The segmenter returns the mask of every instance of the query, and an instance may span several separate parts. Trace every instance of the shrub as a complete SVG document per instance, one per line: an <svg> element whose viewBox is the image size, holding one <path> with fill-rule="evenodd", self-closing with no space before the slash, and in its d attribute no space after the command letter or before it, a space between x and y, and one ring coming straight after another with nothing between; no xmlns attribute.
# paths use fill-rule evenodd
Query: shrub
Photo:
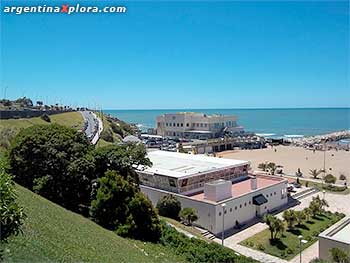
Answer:
<svg viewBox="0 0 350 263"><path fill-rule="evenodd" d="M100 185L97 191L96 199L92 201L90 211L92 219L102 226L111 230L117 230L117 234L122 236L151 241L155 242L159 240L161 232L161 226L157 214L150 201L130 183L114 171L107 171L104 177L100 178L99 183Z"/></svg>
<svg viewBox="0 0 350 263"><path fill-rule="evenodd" d="M350 261L350 257L349 253L348 253L341 249L334 247L335 248L331 248L330 251L332 258L333 261L337 263L349 263Z"/></svg>
<svg viewBox="0 0 350 263"><path fill-rule="evenodd" d="M177 220L179 217L179 213L181 210L181 204L180 202L175 196L171 195L165 195L158 201L157 206L158 211L161 216L163 216L175 219Z"/></svg>
<svg viewBox="0 0 350 263"><path fill-rule="evenodd" d="M264 244L263 246L260 242L257 246L258 250L264 251L265 249Z"/></svg>
<svg viewBox="0 0 350 263"><path fill-rule="evenodd" d="M324 178L324 181L327 183L335 183L336 181L336 177L331 174L327 174Z"/></svg>
<svg viewBox="0 0 350 263"><path fill-rule="evenodd" d="M294 253L293 249L289 248L288 248L286 252L289 254L293 254Z"/></svg>
<svg viewBox="0 0 350 263"><path fill-rule="evenodd" d="M344 174L340 174L339 179L340 180L346 180L347 179L345 175Z"/></svg>
<svg viewBox="0 0 350 263"><path fill-rule="evenodd" d="M50 117L45 113L41 115L40 118L44 121L50 123L51 121Z"/></svg>
<svg viewBox="0 0 350 263"><path fill-rule="evenodd" d="M127 237L155 242L159 241L161 234L162 228L156 211L153 207L151 202L142 192L137 192L128 205L129 210L129 214L124 225L118 226L117 233L122 236Z"/></svg>
<svg viewBox="0 0 350 263"><path fill-rule="evenodd" d="M182 255L186 260L191 263L212 262L218 262L233 263L237 262L242 263L252 263L257 261L242 256L236 255L234 251L230 249L213 242L207 243L206 241L193 238L188 238L183 234L178 232L172 227L168 226L164 224L160 243L174 250L176 254Z"/></svg>
<svg viewBox="0 0 350 263"><path fill-rule="evenodd" d="M0 216L1 214L0 221L0 238L1 242L6 242L8 238L12 235L18 235L21 231L21 227L26 216L23 211L23 208L18 205L16 201L17 196L16 195L13 182L10 176L1 169L0 174Z"/></svg>
<svg viewBox="0 0 350 263"><path fill-rule="evenodd" d="M113 143L114 141L113 134L111 128L105 128L100 135L100 138L108 142L109 142Z"/></svg>
<svg viewBox="0 0 350 263"><path fill-rule="evenodd" d="M116 122L111 121L110 124L110 126L113 132L120 135L122 137L124 137L124 134L122 128L115 123Z"/></svg>

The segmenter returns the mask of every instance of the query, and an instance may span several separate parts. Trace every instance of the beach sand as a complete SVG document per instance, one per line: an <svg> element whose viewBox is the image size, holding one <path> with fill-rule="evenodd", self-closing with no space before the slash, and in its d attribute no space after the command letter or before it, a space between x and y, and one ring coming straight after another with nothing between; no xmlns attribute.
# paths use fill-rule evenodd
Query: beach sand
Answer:
<svg viewBox="0 0 350 263"><path fill-rule="evenodd" d="M244 150L228 151L217 153L217 156L225 158L246 160L250 161L253 170L259 170L257 167L259 163L266 162L273 162L277 165L282 165L284 174L294 175L299 167L304 177L312 177L309 173L309 169L323 169L323 160L324 152L320 151L316 151L314 152L301 147L285 146L277 146L272 148L270 147L264 149L252 150ZM330 150L326 152L326 172L334 175L338 180L341 173L347 177L348 183L350 180L350 152Z"/></svg>

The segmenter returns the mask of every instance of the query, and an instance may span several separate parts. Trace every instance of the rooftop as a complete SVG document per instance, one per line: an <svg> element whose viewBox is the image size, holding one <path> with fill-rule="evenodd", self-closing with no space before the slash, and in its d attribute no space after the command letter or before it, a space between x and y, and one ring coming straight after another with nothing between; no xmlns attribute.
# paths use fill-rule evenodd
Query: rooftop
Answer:
<svg viewBox="0 0 350 263"><path fill-rule="evenodd" d="M171 177L180 178L186 177L200 173L206 172L233 167L250 164L247 161L228 159L213 157L202 155L194 155L190 154L173 152L161 151L153 151L148 153L148 157L152 163L152 167L147 168L143 171L153 174L155 173Z"/></svg>
<svg viewBox="0 0 350 263"><path fill-rule="evenodd" d="M345 243L350 245L350 218L349 216L344 218L323 232L318 236L321 237Z"/></svg>
<svg viewBox="0 0 350 263"><path fill-rule="evenodd" d="M237 197L242 196L251 192L256 191L251 189L251 178L249 178L249 179L235 183L232 184L231 188L232 194L232 198L236 198ZM257 183L257 190L264 188L280 183L286 179L282 178L274 177L270 176L266 176L258 175L257 177L256 175ZM205 199L204 198L204 192L197 194L191 196L191 198L198 200L207 200Z"/></svg>

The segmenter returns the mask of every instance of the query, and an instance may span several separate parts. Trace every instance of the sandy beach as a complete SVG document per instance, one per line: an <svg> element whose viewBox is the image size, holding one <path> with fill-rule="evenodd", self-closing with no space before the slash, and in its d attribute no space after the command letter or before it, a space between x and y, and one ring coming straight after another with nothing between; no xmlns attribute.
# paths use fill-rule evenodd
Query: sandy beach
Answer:
<svg viewBox="0 0 350 263"><path fill-rule="evenodd" d="M323 169L323 160L324 152L320 151L316 151L314 152L301 147L287 146L277 146L272 148L270 147L264 149L252 150L225 151L217 154L219 156L225 158L248 160L251 162L253 170L259 170L257 167L259 163L266 162L266 161L275 163L283 166L283 172L286 174L294 175L299 167L304 177L311 177L309 173L309 169ZM344 174L348 179L348 183L350 180L350 152L330 150L326 152L326 173L331 173L339 179L339 175Z"/></svg>

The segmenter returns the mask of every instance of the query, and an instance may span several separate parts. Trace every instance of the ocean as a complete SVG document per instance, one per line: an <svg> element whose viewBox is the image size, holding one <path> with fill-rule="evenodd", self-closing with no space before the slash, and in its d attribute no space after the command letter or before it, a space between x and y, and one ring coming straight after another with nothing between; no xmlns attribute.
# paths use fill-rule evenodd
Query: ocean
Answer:
<svg viewBox="0 0 350 263"><path fill-rule="evenodd" d="M104 113L109 114L129 123L137 124L141 130L145 131L149 128L155 127L156 116L166 113L182 112L186 111L191 112L199 112L211 114L236 115L238 118L237 123L245 128L246 131L250 131L259 134L272 137L297 137L317 135L329 133L342 130L350 130L350 108L307 108L305 109L193 109L153 110L104 110Z"/></svg>

